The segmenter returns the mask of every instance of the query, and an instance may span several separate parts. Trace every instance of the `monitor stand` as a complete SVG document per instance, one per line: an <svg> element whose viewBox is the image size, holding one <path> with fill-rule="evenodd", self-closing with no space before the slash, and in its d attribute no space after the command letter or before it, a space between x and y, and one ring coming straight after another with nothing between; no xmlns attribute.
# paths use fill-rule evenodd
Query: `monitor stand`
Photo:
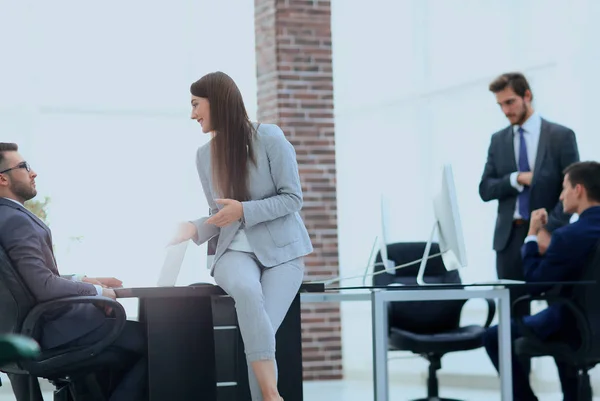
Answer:
<svg viewBox="0 0 600 401"><path fill-rule="evenodd" d="M439 228L439 222L436 220L431 231L430 237L425 247L422 259L420 265L416 280L418 285L424 286L429 284L424 282L423 277L424 279L425 270L427 263L429 259L429 254L434 237L436 233ZM438 256L441 257L441 255Z"/></svg>

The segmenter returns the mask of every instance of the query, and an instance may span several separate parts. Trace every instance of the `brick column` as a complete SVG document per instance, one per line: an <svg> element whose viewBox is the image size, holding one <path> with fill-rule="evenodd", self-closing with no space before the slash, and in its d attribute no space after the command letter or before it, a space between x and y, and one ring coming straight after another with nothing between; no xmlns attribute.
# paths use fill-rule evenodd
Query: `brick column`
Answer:
<svg viewBox="0 0 600 401"><path fill-rule="evenodd" d="M255 25L258 87L258 121L278 124L296 149L304 195L303 217L315 249L306 259L306 279L327 278L338 274L338 250L333 96L331 35L331 5L329 0L255 0ZM305 380L342 378L340 313L338 304L304 304L303 309L303 363Z"/></svg>

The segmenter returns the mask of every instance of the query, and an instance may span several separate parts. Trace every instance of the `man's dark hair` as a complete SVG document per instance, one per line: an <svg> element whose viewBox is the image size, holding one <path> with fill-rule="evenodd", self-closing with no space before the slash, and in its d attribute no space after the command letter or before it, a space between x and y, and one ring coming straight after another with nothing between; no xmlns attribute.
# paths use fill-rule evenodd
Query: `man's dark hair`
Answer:
<svg viewBox="0 0 600 401"><path fill-rule="evenodd" d="M585 162L577 162L570 165L565 169L563 173L568 176L567 180L569 181L572 187L574 187L579 184L586 188L588 200L595 202L600 202L600 163L592 161L587 161Z"/></svg>
<svg viewBox="0 0 600 401"><path fill-rule="evenodd" d="M4 156L5 152L14 152L18 151L18 145L14 143L4 143L0 142L0 170L3 170L3 164L5 160Z"/></svg>
<svg viewBox="0 0 600 401"><path fill-rule="evenodd" d="M497 93L504 90L508 87L512 89L519 97L523 98L527 90L531 90L529 84L527 80L523 74L518 72L513 72L509 73L505 73L496 78L489 86L489 90L493 93ZM533 100L533 93L531 97Z"/></svg>

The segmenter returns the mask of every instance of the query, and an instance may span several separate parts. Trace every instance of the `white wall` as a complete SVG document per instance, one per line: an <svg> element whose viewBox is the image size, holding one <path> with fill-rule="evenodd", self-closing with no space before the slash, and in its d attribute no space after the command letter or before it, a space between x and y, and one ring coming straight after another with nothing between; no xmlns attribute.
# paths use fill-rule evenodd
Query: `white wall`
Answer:
<svg viewBox="0 0 600 401"><path fill-rule="evenodd" d="M206 73L216 70L226 71L238 82L251 117L256 115L256 88L254 44L254 5L252 0L195 1L183 0L165 2L141 1L89 3L72 0L35 3L0 0L0 46L3 50L0 68L0 140L20 143L22 153L36 171L39 196L51 196L49 215L61 273L79 272L94 276L115 276L123 279L127 287L155 284L164 253L164 247L177 221L205 216L208 209L195 169L195 150L209 139L191 119L189 85ZM189 246L179 284L211 280L205 268L205 247ZM136 315L135 304L130 304L127 312ZM81 243L69 239L75 236L83 236Z"/></svg>
<svg viewBox="0 0 600 401"><path fill-rule="evenodd" d="M510 70L523 70L532 85L536 109L546 118L572 127L577 135L582 159L600 159L600 141L595 120L600 80L597 76L600 53L595 42L599 32L593 21L600 16L600 4L592 0L575 2L518 0L499 2L424 0L400 1L372 0L366 8L364 2L339 0L333 2L333 35L341 274L347 276L362 272L379 225L379 197L383 194L388 204L388 242L427 239L433 218L429 190L444 162L452 162L467 249L469 266L460 273L465 281L495 279L495 259L492 243L496 203L482 203L478 194L478 185L485 160L491 134L508 124L486 86L500 73ZM342 308L344 366L349 375L368 374L370 365L370 305L346 303ZM495 376L494 371L483 350L444 357L444 373ZM391 374L424 373L426 364L418 359L391 363ZM485 315L482 302L470 301L464 321L483 323ZM538 360L534 366L536 377L542 380L555 380L553 362ZM358 284L360 280L348 280L345 284ZM593 378L600 385L600 377Z"/></svg>

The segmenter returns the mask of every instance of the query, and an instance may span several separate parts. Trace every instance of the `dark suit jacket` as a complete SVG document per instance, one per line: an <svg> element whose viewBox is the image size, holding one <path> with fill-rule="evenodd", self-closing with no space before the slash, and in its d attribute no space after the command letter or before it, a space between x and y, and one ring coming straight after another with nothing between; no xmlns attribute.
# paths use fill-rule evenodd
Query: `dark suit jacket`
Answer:
<svg viewBox="0 0 600 401"><path fill-rule="evenodd" d="M549 213L547 228L550 232L568 223L570 216L565 214L559 201L559 197L562 190L563 170L572 163L579 161L579 156L577 144L574 132L563 126L542 119L539 141L534 169L534 175L530 189L530 207L532 211L541 208L547 209ZM493 134L479 188L480 197L484 201L498 200L498 210L493 247L497 251L503 250L507 245L512 227L512 223L519 191L510 185L510 177L511 173L518 171L514 148L514 127L510 126Z"/></svg>
<svg viewBox="0 0 600 401"><path fill-rule="evenodd" d="M525 280L529 282L558 281L577 281L581 279L584 267L600 238L600 205L588 209L581 214L578 221L553 231L551 242L544 256L539 255L537 242L528 242L523 245L522 251ZM576 335L573 331L576 326L573 316L561 305L554 304L538 314L526 318L526 322L535 329L536 333L542 337L547 337L557 333L566 332L568 337ZM572 287L566 287L561 290L560 295L567 298L571 297ZM545 290L541 287L539 291Z"/></svg>
<svg viewBox="0 0 600 401"><path fill-rule="evenodd" d="M96 287L88 283L77 282L61 277L57 268L52 247L52 241L50 229L40 220L24 207L10 200L0 198L0 246L5 250L13 265L35 299L39 302L65 297L87 295L97 295ZM82 304L58 309L46 315L41 334L41 343L44 348L51 348L65 344L86 334L99 327L105 321L105 315L99 308L91 304Z"/></svg>

